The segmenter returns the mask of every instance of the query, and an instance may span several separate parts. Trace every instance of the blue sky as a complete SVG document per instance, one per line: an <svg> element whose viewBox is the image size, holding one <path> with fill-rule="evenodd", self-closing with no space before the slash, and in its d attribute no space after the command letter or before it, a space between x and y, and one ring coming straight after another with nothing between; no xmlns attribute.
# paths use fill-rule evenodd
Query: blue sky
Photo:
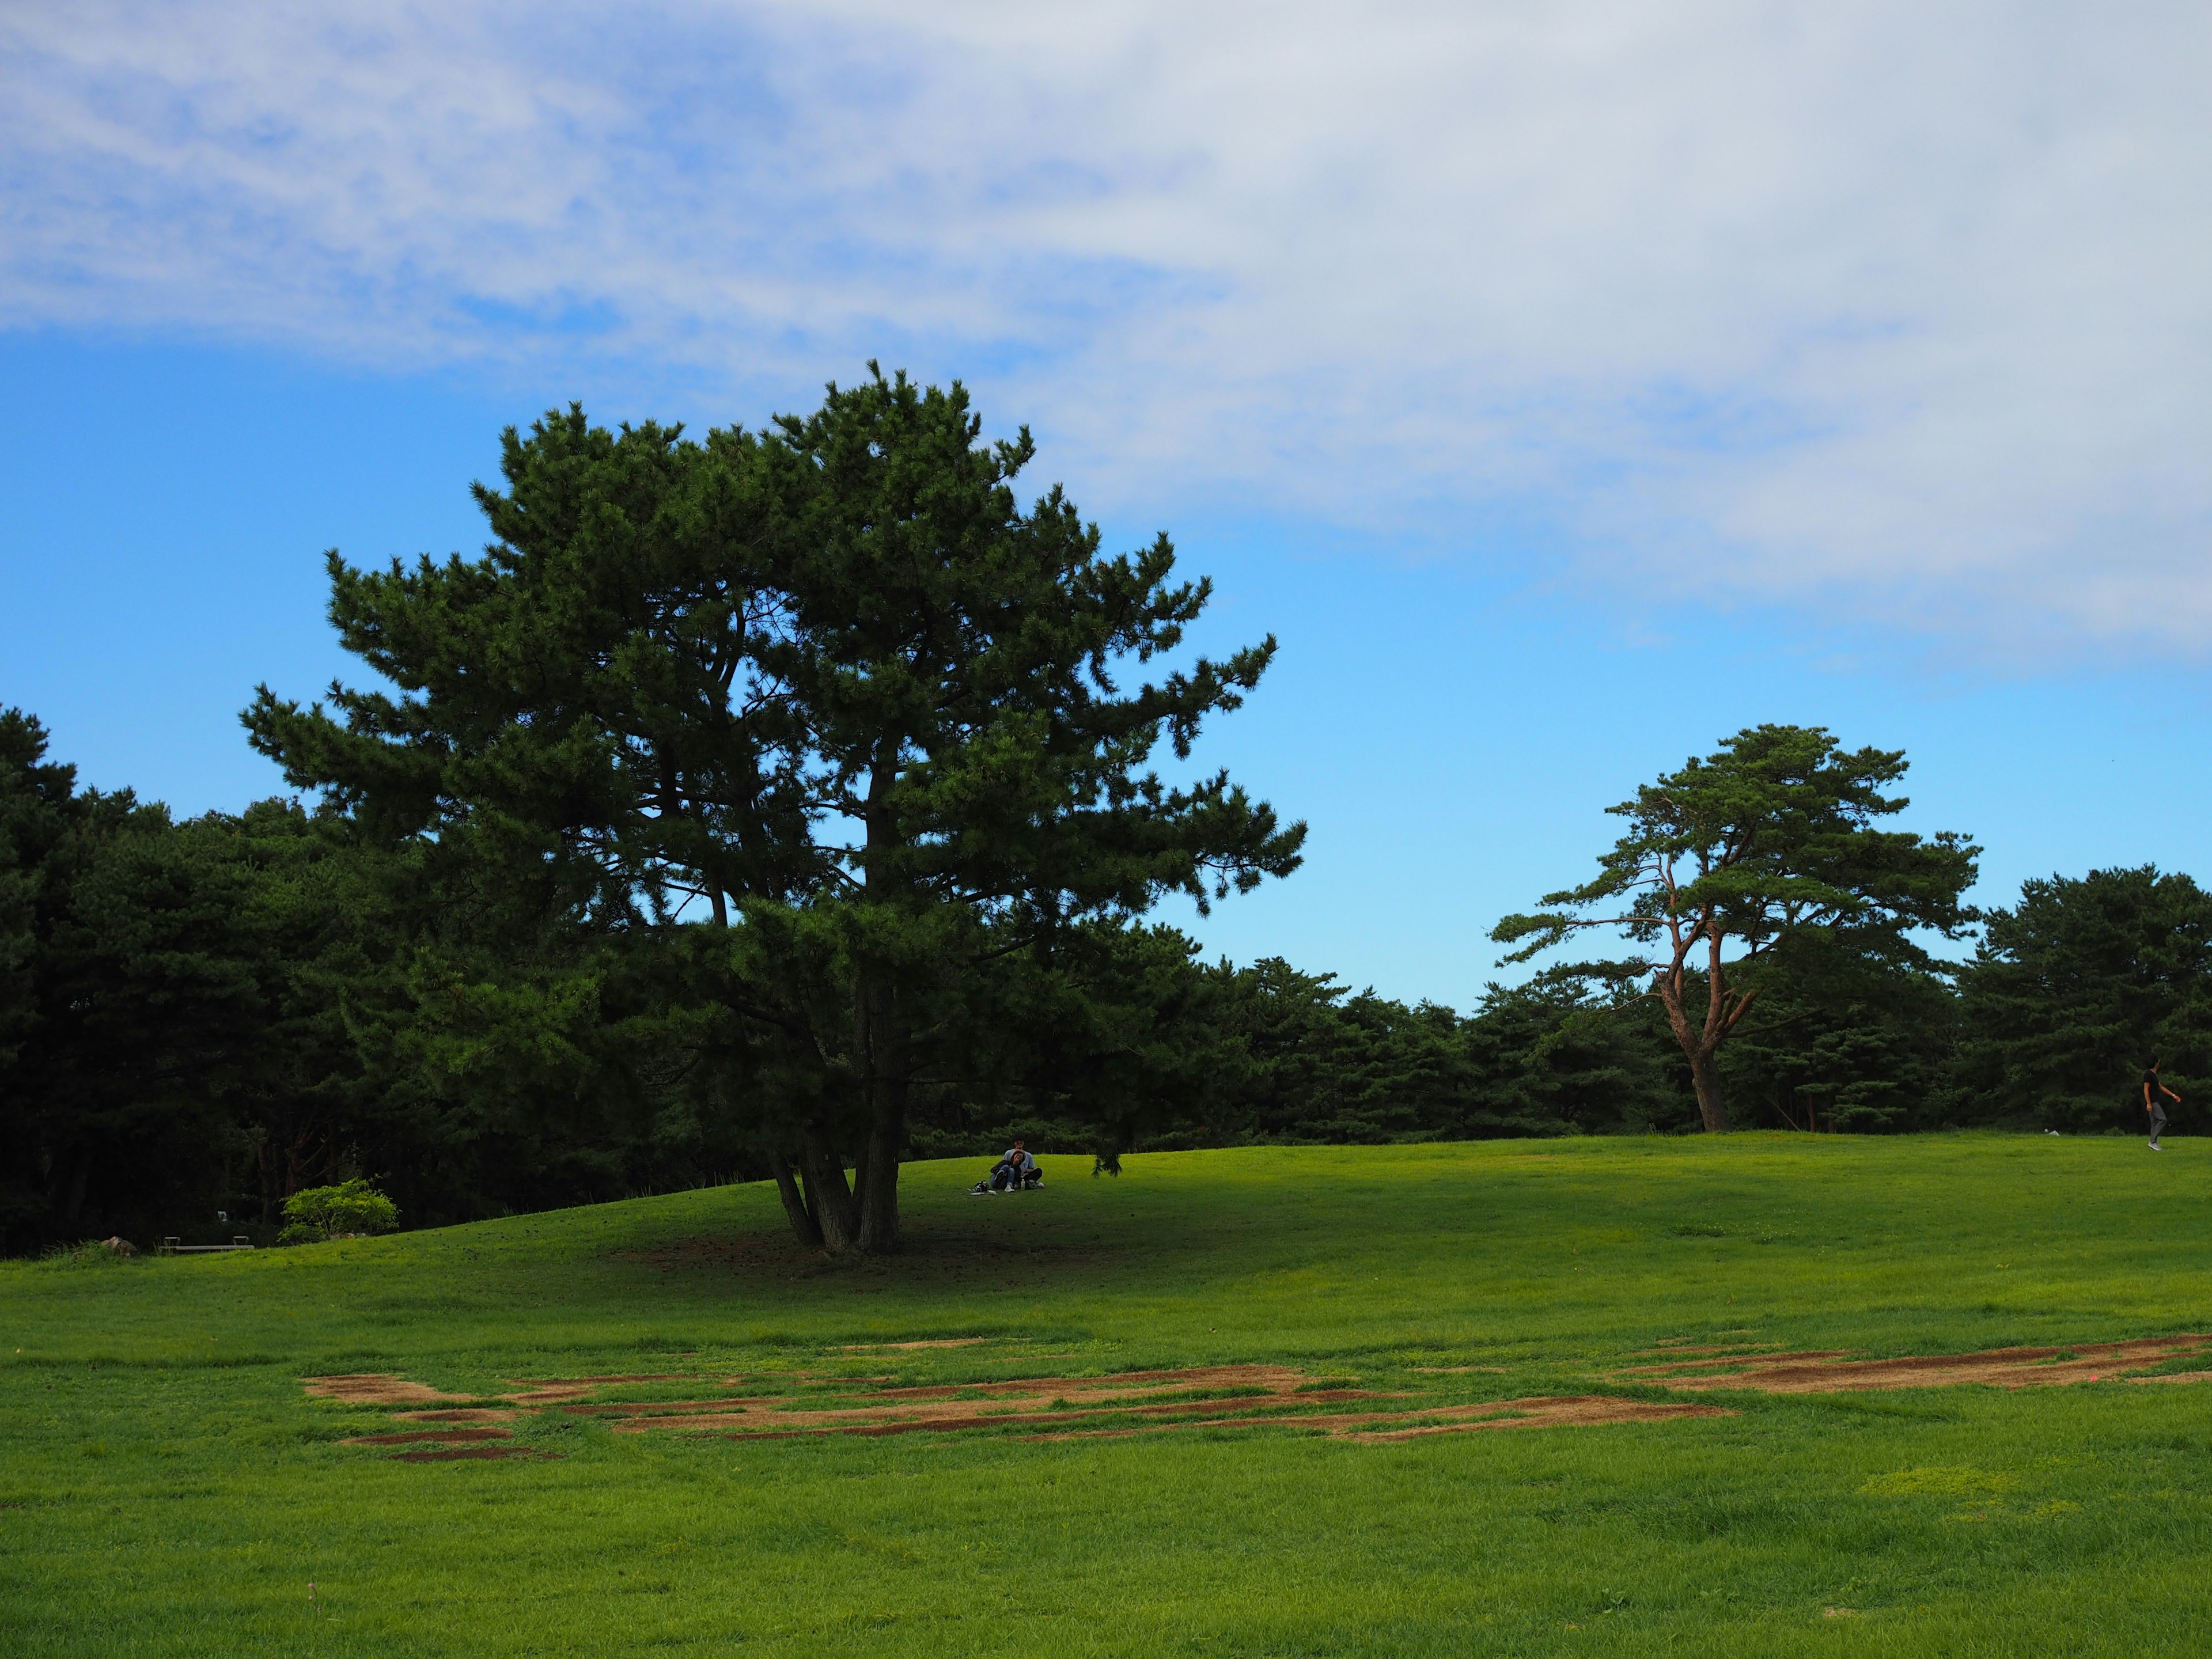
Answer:
<svg viewBox="0 0 2212 1659"><path fill-rule="evenodd" d="M2203 171L2212 21L2199 7L1859 6L1845 15L1736 3L1266 9L943 7L923 26L893 7L667 4L625 13L473 4L293 9L184 3L12 14L0 33L0 700L37 711L88 779L206 810L274 789L234 723L256 681L304 696L345 669L321 621L321 550L367 560L477 544L466 483L491 471L497 428L576 397L599 416L756 423L878 358L971 384L992 426L1032 425L1040 462L1123 545L1165 528L1220 590L1209 642L1279 635L1278 670L1205 750L1313 829L1307 869L1194 927L1212 946L1466 1006L1494 973L1490 923L1589 869L1611 800L1745 723L1802 720L1910 753L1913 825L1970 830L1985 845L1984 899L2002 902L2027 875L2148 860L2203 874L2212 712L2212 181Z"/></svg>

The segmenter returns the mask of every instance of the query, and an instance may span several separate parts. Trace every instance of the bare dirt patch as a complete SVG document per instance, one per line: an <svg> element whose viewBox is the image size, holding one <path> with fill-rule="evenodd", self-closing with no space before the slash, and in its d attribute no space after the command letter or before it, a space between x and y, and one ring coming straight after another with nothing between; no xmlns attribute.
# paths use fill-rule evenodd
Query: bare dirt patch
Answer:
<svg viewBox="0 0 2212 1659"><path fill-rule="evenodd" d="M910 1341L846 1345L836 1351L846 1352L868 1352L884 1351L906 1351L969 1346L988 1343L999 1339L978 1335L978 1337L937 1339Z"/></svg>
<svg viewBox="0 0 2212 1659"><path fill-rule="evenodd" d="M1007 1426L1030 1420L1065 1421L1114 1415L1202 1415L1246 1411L1272 1401L1310 1404L1333 1400L1382 1398L1358 1389L1313 1389L1314 1378L1294 1368L1270 1365L1236 1365L1121 1373L1103 1377L1048 1377L902 1387L854 1392L849 1383L833 1381L812 1388L733 1399L568 1406L569 1413L604 1416L616 1432L637 1432L657 1427L775 1431L809 1430L883 1434L917 1430Z"/></svg>
<svg viewBox="0 0 2212 1659"><path fill-rule="evenodd" d="M830 1435L879 1437L915 1432L998 1432L1036 1440L1163 1431L1181 1428L1278 1426L1369 1442L1489 1427L1577 1426L1727 1413L1712 1406L1579 1396L1467 1403L1413 1392L1383 1392L1357 1387L1357 1380L1278 1364L1229 1364L1079 1376L1060 1376L884 1387L885 1379L799 1372L768 1376L613 1376L519 1382L503 1401L601 1420L618 1434L672 1431L738 1439ZM412 1449L395 1455L416 1462L524 1453L525 1449L481 1444L510 1438L510 1431L488 1419L512 1419L518 1409L474 1407L406 1413L423 1429L356 1437L343 1444ZM379 1403L393 1395L410 1401L425 1385L380 1378L317 1379L314 1392L352 1403ZM653 1383L682 1384L685 1398L607 1400L604 1392ZM939 1339L913 1346L968 1346L975 1339Z"/></svg>
<svg viewBox="0 0 2212 1659"><path fill-rule="evenodd" d="M913 1433L1003 1433L1036 1441L1144 1434L1184 1429L1277 1426L1371 1444L1490 1429L1574 1427L1731 1415L1721 1407L1689 1401L1566 1394L1469 1403L1414 1390L1384 1393L1289 1365L1258 1364L887 1386L888 1378L804 1371L759 1375L630 1374L514 1381L500 1402L392 1413L434 1428L356 1437L343 1444L415 1447L397 1455L411 1462L535 1455L526 1449L479 1444L511 1437L502 1424L532 1408L599 1419L617 1434L672 1431L741 1440L833 1435L880 1437ZM1632 1357L1611 1378L1688 1394L1728 1389L1786 1395L1984 1384L2009 1389L2100 1381L2176 1383L2212 1380L2212 1370L2132 1376L2157 1365L2212 1356L2212 1336L2191 1334L2060 1347L2015 1347L1961 1354L1855 1359L1845 1351L1751 1352L1681 1342ZM306 1378L309 1395L357 1405L409 1405L471 1399L388 1375ZM842 1353L973 1347L997 1339L963 1338L848 1346ZM1432 1376L1493 1370L1495 1367L1417 1368ZM649 1389L666 1398L610 1398L610 1392ZM995 1365L1007 1356L976 1356Z"/></svg>
<svg viewBox="0 0 2212 1659"><path fill-rule="evenodd" d="M605 1386L673 1382L692 1382L702 1380L697 1373L689 1374L648 1374L595 1376L569 1379L507 1379L516 1391L501 1394L496 1397L524 1406L548 1405L582 1398Z"/></svg>
<svg viewBox="0 0 2212 1659"><path fill-rule="evenodd" d="M1670 1389L1693 1391L1733 1389L1770 1393L1824 1393L1983 1384L2007 1389L2059 1386L2118 1378L2120 1373L2212 1352L2212 1336L2191 1334L2065 1347L2016 1347L1961 1354L1854 1360L1839 1351L1711 1358L1628 1367L1615 1373L1616 1379L1656 1382Z"/></svg>
<svg viewBox="0 0 2212 1659"><path fill-rule="evenodd" d="M1769 1351L1713 1350L1700 1357L1685 1359L1668 1357L1665 1363L1641 1364L1627 1368L1620 1374L1624 1376L1649 1377L1670 1383L1675 1376L1729 1374L1720 1368L1753 1365L1771 1366L1802 1362L1845 1360L1850 1351L1808 1351L1789 1353ZM1647 1353L1629 1356L1633 1358L1648 1359L1653 1357ZM1676 1355L1686 1351L1675 1350L1668 1352Z"/></svg>
<svg viewBox="0 0 2212 1659"><path fill-rule="evenodd" d="M1547 1396L1394 1412L1280 1416L1250 1414L1215 1417L1197 1426L1218 1427L1251 1426L1271 1422L1365 1443L1389 1443L1437 1434L1525 1427L1591 1426L1612 1423L1654 1421L1687 1417L1736 1416L1724 1408L1679 1402L1652 1402L1603 1396ZM1125 1436L1194 1425L1176 1424L1032 1435L1026 1438L1051 1440Z"/></svg>
<svg viewBox="0 0 2212 1659"><path fill-rule="evenodd" d="M1736 1415L1722 1408L1679 1402L1659 1402L1592 1395L1533 1397L1502 1402L1497 1407L1453 1407L1449 1414L1490 1410L1508 1413L1468 1421L1440 1421L1404 1428L1352 1433L1347 1437L1364 1442L1398 1441L1430 1434L1503 1429L1560 1426L1591 1426L1618 1423L1656 1421L1688 1417L1708 1417Z"/></svg>
<svg viewBox="0 0 2212 1659"><path fill-rule="evenodd" d="M1356 1379L1324 1376L1279 1364L1237 1364L1126 1372L1100 1376L1053 1376L866 1389L852 1378L729 1379L729 1387L750 1386L750 1394L651 1401L570 1401L560 1406L566 1413L598 1417L617 1434L672 1431L744 1439L840 1434L871 1437L915 1432L1008 1432L1032 1440L1168 1431L1178 1428L1278 1425L1366 1442L1489 1426L1571 1426L1727 1414L1707 1406L1582 1396L1468 1403L1434 1400L1420 1393L1384 1393L1354 1386Z"/></svg>
<svg viewBox="0 0 2212 1659"><path fill-rule="evenodd" d="M471 1399L471 1395L447 1393L394 1376L378 1374L359 1374L303 1378L303 1388L309 1395L336 1400L349 1404L376 1405L426 1405Z"/></svg>

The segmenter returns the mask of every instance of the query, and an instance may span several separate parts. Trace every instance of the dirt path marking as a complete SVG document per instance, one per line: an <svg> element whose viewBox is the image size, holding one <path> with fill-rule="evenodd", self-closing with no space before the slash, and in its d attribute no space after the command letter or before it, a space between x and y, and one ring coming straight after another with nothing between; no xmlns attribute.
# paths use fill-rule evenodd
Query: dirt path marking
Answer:
<svg viewBox="0 0 2212 1659"><path fill-rule="evenodd" d="M1656 1421L1689 1417L1734 1416L1737 1414L1722 1408L1679 1402L1656 1402L1603 1396L1533 1397L1499 1403L1512 1414L1472 1421L1443 1422L1393 1430L1351 1433L1346 1437L1365 1443L1398 1441L1435 1433L1552 1426L1591 1426L1614 1423ZM1451 1414L1495 1408L1449 1407Z"/></svg>
<svg viewBox="0 0 2212 1659"><path fill-rule="evenodd" d="M759 1375L637 1374L514 1381L495 1406L389 1375L305 1378L307 1393L353 1405L432 1407L392 1415L438 1427L356 1437L343 1444L416 1447L394 1455L410 1462L537 1455L527 1449L476 1443L511 1437L503 1424L533 1408L597 1419L617 1434L672 1431L741 1440L801 1436L993 1432L1048 1440L1273 1425L1370 1443L1494 1429L1589 1426L1732 1414L1711 1405L1590 1395L1547 1395L1474 1403L1437 1400L1425 1392L1379 1392L1284 1364L1230 1364L1083 1376L1051 1376L884 1387L887 1378L800 1371ZM1666 1344L1612 1373L1612 1378L1692 1394L1728 1389L1784 1395L1985 1384L2010 1389L2106 1380L2176 1383L2212 1380L2212 1370L2161 1376L2128 1376L2162 1363L2212 1356L2212 1335L2189 1334L2063 1347L2018 1347L1959 1354L1854 1360L1846 1351L1730 1352L1717 1345ZM604 1392L651 1384L683 1385L684 1398L609 1400ZM873 1348L968 1346L989 1339L945 1339Z"/></svg>
<svg viewBox="0 0 2212 1659"><path fill-rule="evenodd" d="M1004 1339L979 1336L962 1339L936 1339L908 1341L845 1345L836 1352L860 1353L865 1352L954 1348L981 1345Z"/></svg>
<svg viewBox="0 0 2212 1659"><path fill-rule="evenodd" d="M1729 1414L1709 1406L1575 1395L1465 1404L1431 1401L1420 1393L1381 1393L1281 1364L1243 1364L1136 1371L1091 1377L1057 1376L854 1390L850 1379L734 1398L563 1404L563 1412L601 1418L614 1432L679 1431L746 1439L838 1434L872 1437L915 1432L1017 1431L1025 1439L1050 1440L1160 1432L1180 1428L1280 1425L1367 1442L1490 1427L1575 1426ZM1319 1410L1368 1401L1376 1407L1354 1412Z"/></svg>
<svg viewBox="0 0 2212 1659"><path fill-rule="evenodd" d="M1415 1366L1408 1368L1415 1373L1445 1375L1470 1374L1474 1373L1509 1374L1510 1367L1469 1364L1455 1366Z"/></svg>
<svg viewBox="0 0 2212 1659"><path fill-rule="evenodd" d="M1853 1360L1838 1352L1748 1356L1632 1366L1613 1373L1618 1380L1653 1382L1671 1389L1693 1391L1733 1389L1771 1393L1823 1393L1984 1384L2008 1389L2058 1386L2116 1378L2120 1372L2212 1352L2212 1336L2191 1334L2063 1347L2016 1347L1961 1354ZM2158 1382L2166 1378L2147 1377L2133 1381Z"/></svg>
<svg viewBox="0 0 2212 1659"><path fill-rule="evenodd" d="M511 1431L496 1425L530 1407L599 1419L617 1434L671 1431L744 1440L833 1434L878 1437L917 1432L1013 1432L1030 1440L1166 1431L1176 1428L1281 1425L1369 1443L1487 1428L1583 1425L1729 1414L1711 1406L1586 1396L1543 1397L1468 1404L1435 1400L1421 1392L1382 1393L1283 1364L1233 1364L1133 1371L1099 1376L1053 1376L885 1387L886 1379L788 1372L777 1376L625 1376L519 1382L501 1407L471 1407L393 1413L403 1419L441 1426L354 1437L344 1444L416 1448L396 1455L420 1462L523 1452L477 1443L509 1438ZM411 1402L422 1396L458 1399L392 1376L311 1380L310 1392L353 1403ZM639 1401L590 1399L594 1392L652 1382L682 1383L702 1397Z"/></svg>
<svg viewBox="0 0 2212 1659"><path fill-rule="evenodd" d="M1364 1443L1395 1442L1437 1434L1517 1428L1599 1425L1605 1424L1738 1415L1723 1408L1680 1402L1652 1402L1605 1396L1542 1396L1466 1405L1435 1407L1413 1411L1334 1414L1220 1416L1200 1422L1037 1434L1024 1437L1038 1441L1127 1436L1190 1426L1247 1426L1273 1421Z"/></svg>
<svg viewBox="0 0 2212 1659"><path fill-rule="evenodd" d="M380 1374L357 1374L303 1378L304 1390L312 1396L333 1399L349 1404L381 1405L427 1405L447 1401L466 1401L474 1396L447 1393L392 1376Z"/></svg>
<svg viewBox="0 0 2212 1659"><path fill-rule="evenodd" d="M697 1373L685 1374L648 1374L603 1376L568 1379L507 1379L514 1390L496 1396L524 1406L538 1406L581 1398L605 1386L669 1382L698 1382L703 1380Z"/></svg>

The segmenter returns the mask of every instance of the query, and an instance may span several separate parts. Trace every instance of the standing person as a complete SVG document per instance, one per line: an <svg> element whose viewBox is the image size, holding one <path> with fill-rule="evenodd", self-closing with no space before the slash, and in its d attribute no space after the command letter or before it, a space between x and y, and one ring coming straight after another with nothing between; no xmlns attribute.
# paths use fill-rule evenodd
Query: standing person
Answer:
<svg viewBox="0 0 2212 1659"><path fill-rule="evenodd" d="M2169 1121L2164 1101L2170 1098L2177 1105L2180 1103L2180 1097L2164 1085L2160 1077L2160 1059L2154 1055L2143 1076L2142 1084L2145 1106L2149 1121L2150 1130L2148 1146L2152 1151L2163 1151L2158 1138Z"/></svg>

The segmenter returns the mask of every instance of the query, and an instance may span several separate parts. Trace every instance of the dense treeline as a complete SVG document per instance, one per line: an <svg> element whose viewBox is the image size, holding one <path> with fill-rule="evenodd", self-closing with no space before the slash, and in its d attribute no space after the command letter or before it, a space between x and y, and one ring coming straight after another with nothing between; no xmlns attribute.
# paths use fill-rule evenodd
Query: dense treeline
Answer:
<svg viewBox="0 0 2212 1659"><path fill-rule="evenodd" d="M1211 591L1176 579L1169 542L1112 557L1056 489L1023 510L1011 490L1030 441L985 445L963 395L878 376L761 432L593 428L574 409L505 437L502 488L476 490L495 537L483 558L359 570L331 556L332 623L382 685L304 708L263 691L245 720L300 796L179 822L161 805L82 788L29 714L0 712L0 1230L10 1251L104 1233L275 1236L292 1194L368 1175L419 1225L738 1179L774 1178L796 1236L833 1250L895 1248L901 1160L988 1150L1014 1132L1054 1151L1772 1127L1870 1133L2000 1123L2082 1132L2138 1126L2138 1071L2154 1051L2185 1100L2212 1071L2212 900L2186 876L2123 869L2029 883L2016 905L1978 919L1961 905L1978 848L1883 829L1901 754L1842 749L1819 728L1751 727L1615 809L1631 825L1594 880L1498 927L1527 955L1595 926L1644 948L1640 959L1553 966L1464 1012L1394 1001L1280 961L1214 963L1146 914L1172 893L1206 905L1297 868L1304 831L1218 773L1172 786L1150 768L1258 685L1274 642L1159 672ZM1980 921L1972 958L1945 963L1922 944Z"/></svg>
<svg viewBox="0 0 2212 1659"><path fill-rule="evenodd" d="M179 823L159 806L75 787L33 720L0 714L0 1210L13 1250L105 1232L275 1235L289 1192L361 1172L380 1177L414 1225L768 1175L743 1121L690 1086L692 1051L715 1038L690 1011L580 947L523 981L478 958L466 891L433 883L418 849L381 845L342 814L279 800ZM1116 1034L1119 1070L1067 1085L939 1085L916 1100L908 1155L981 1153L1017 1132L1048 1151L1688 1131L1699 1121L1686 1064L1656 1002L1600 969L1554 969L1491 993L1472 1012L1391 1000L1280 962L1206 963L1172 929L1117 930L1095 941L1101 972L1139 982L1116 1001L1138 1029ZM1990 1124L2087 1133L2137 1128L2136 1075L2152 1052L2194 1111L2194 1079L2212 1077L2212 897L2188 877L2143 867L2029 882L2016 905L1990 914L1974 957L1954 973L1874 971L1819 940L1761 966L1761 999L1722 1057L1742 1126L1873 1133Z"/></svg>

